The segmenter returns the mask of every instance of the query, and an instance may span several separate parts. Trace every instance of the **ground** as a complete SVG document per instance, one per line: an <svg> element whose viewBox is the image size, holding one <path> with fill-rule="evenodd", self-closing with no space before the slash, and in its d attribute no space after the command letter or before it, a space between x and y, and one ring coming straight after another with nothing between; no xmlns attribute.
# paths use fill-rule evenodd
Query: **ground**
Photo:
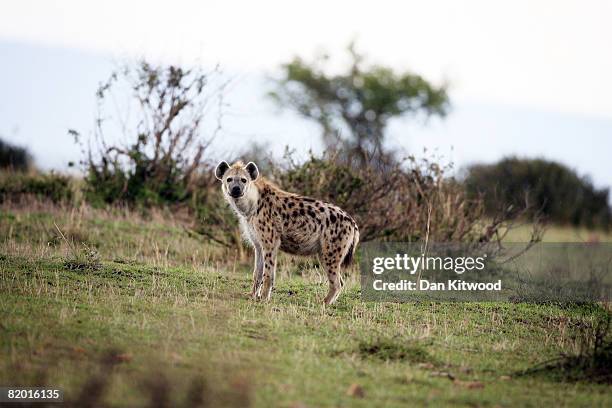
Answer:
<svg viewBox="0 0 612 408"><path fill-rule="evenodd" d="M522 377L516 373L563 353L576 354L582 346L574 328L591 325L604 310L599 307L565 307L546 305L499 303L365 303L360 300L358 283L354 273L336 306L325 308L321 302L327 289L326 280L311 263L288 258L280 259L278 285L270 303L252 302L247 295L251 287L249 259L239 259L237 253L207 244L183 229L169 214L157 214L146 220L126 211L100 211L85 207L74 209L57 207L4 205L0 211L0 385L46 385L64 388L68 402L113 406L216 406L307 407L332 406L396 406L433 404L437 406L611 406L611 386L586 382L564 383L546 375Z"/></svg>

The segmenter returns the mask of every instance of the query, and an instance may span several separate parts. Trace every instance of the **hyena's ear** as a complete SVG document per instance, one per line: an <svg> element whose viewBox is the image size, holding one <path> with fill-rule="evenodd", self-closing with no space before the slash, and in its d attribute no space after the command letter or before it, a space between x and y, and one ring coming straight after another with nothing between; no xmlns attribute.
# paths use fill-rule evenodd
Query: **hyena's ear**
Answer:
<svg viewBox="0 0 612 408"><path fill-rule="evenodd" d="M221 161L217 166L215 170L215 175L217 179L222 180L223 176L230 166L229 165L226 161Z"/></svg>
<svg viewBox="0 0 612 408"><path fill-rule="evenodd" d="M253 181L254 181L258 178L259 174L259 171L257 167L254 162L250 162L246 165L246 169L250 176Z"/></svg>

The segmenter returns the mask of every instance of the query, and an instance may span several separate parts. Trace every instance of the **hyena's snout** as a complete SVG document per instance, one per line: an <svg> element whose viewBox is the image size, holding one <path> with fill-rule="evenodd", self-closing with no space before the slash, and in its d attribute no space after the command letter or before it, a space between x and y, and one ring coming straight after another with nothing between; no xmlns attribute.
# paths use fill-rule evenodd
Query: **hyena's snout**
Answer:
<svg viewBox="0 0 612 408"><path fill-rule="evenodd" d="M241 197L243 194L243 190L240 186L234 185L236 186L231 187L230 191L230 195L235 198Z"/></svg>

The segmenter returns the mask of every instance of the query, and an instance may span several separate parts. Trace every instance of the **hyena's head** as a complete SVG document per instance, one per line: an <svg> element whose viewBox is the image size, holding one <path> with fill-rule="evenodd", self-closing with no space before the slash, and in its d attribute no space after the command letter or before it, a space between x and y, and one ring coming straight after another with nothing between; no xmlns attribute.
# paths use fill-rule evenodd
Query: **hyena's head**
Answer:
<svg viewBox="0 0 612 408"><path fill-rule="evenodd" d="M259 174L257 166L252 161L245 165L241 162L237 162L230 166L227 162L221 161L215 169L215 174L216 178L222 181L222 188L225 194L235 199L242 197L249 191L253 182L258 178Z"/></svg>

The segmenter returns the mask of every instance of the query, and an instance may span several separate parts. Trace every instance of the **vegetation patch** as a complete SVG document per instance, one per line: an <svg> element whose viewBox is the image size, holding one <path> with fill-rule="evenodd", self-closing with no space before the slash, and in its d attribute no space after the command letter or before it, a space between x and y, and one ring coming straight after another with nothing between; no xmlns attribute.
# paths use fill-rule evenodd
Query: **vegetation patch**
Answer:
<svg viewBox="0 0 612 408"><path fill-rule="evenodd" d="M425 349L420 345L410 342L402 342L390 339L375 339L377 340L360 341L358 349L359 355L363 358L373 358L385 361L404 361L412 363L435 363L435 361Z"/></svg>
<svg viewBox="0 0 612 408"><path fill-rule="evenodd" d="M78 246L72 242L68 240L64 234L56 224L54 224L56 230L60 236L66 243L70 251L70 255L64 262L64 267L69 270L74 271L95 271L101 269L102 266L98 252L94 249L87 246L86 244L82 243Z"/></svg>
<svg viewBox="0 0 612 408"><path fill-rule="evenodd" d="M581 327L578 334L582 336L582 345L581 350L578 354L572 355L563 354L551 360L539 364L518 374L524 376L535 376L542 375L558 381L579 382L589 382L605 384L612 384L612 339L610 339L610 329L611 315L609 314L599 322L591 333L586 325Z"/></svg>
<svg viewBox="0 0 612 408"><path fill-rule="evenodd" d="M90 251L81 256L67 259L64 262L64 267L69 270L74 271L96 271L101 269L102 265L95 251Z"/></svg>
<svg viewBox="0 0 612 408"><path fill-rule="evenodd" d="M7 172L0 172L0 203L8 201L17 201L25 197L33 197L40 199L49 200L54 203L71 203L75 198L74 189L71 177L55 173L33 174L9 171Z"/></svg>
<svg viewBox="0 0 612 408"><path fill-rule="evenodd" d="M608 342L599 349L591 354L570 356L562 356L552 361L546 362L519 374L525 376L533 376L544 375L558 381L563 381L576 382L581 381L608 384L612 384L612 342Z"/></svg>

